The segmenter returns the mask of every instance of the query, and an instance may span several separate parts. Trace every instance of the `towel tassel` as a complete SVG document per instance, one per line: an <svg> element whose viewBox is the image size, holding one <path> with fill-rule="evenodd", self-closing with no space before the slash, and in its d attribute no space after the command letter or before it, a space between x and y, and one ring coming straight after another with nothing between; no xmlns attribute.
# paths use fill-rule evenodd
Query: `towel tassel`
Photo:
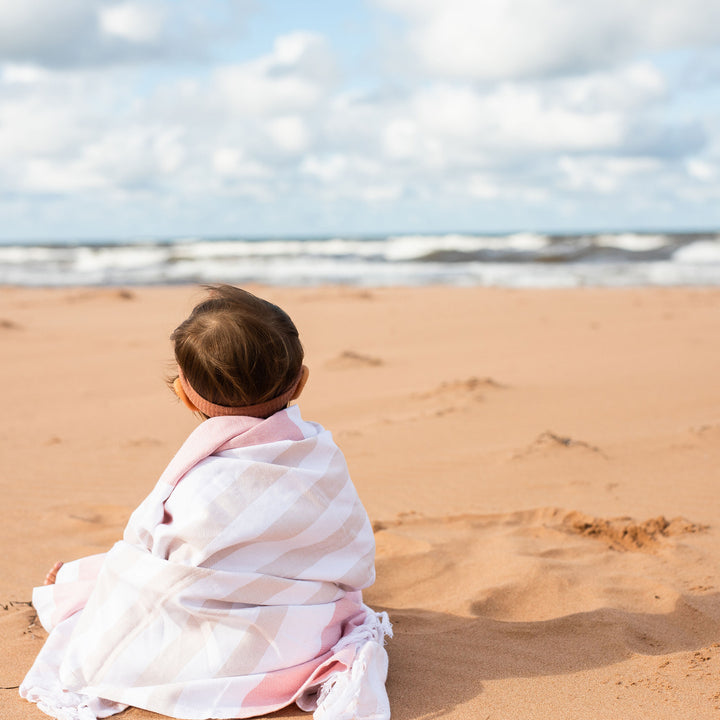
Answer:
<svg viewBox="0 0 720 720"><path fill-rule="evenodd" d="M390 709L385 684L388 668L388 658L384 646L385 636L393 636L392 627L386 612L376 613L369 609L364 623L339 640L332 650L336 652L349 645L355 645L357 649L355 657L350 667L346 671L333 673L323 684L318 697L317 706L313 716L314 720L390 720Z"/></svg>

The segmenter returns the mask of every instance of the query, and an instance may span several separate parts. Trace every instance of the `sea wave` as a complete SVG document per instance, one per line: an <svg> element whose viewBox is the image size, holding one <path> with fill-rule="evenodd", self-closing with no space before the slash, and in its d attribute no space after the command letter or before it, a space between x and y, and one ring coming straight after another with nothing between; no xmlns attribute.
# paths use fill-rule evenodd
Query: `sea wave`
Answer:
<svg viewBox="0 0 720 720"><path fill-rule="evenodd" d="M450 234L410 235L365 238L339 237L298 239L184 238L161 240L32 244L0 244L0 284L56 286L89 285L167 284L205 282L259 283L297 285L335 283L360 285L427 284L433 283L555 287L585 285L720 285L720 234L636 233L558 235L531 233L499 235Z"/></svg>

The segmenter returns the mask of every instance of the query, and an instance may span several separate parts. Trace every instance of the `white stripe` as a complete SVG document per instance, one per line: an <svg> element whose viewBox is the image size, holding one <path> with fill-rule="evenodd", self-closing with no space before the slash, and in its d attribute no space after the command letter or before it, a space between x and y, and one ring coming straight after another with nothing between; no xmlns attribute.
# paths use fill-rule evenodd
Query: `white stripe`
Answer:
<svg viewBox="0 0 720 720"><path fill-rule="evenodd" d="M322 632L327 626L335 613L335 603L310 608L299 606L290 607L285 617L274 642L268 644L267 649L261 660L260 666L264 668L276 668L289 667L306 662L317 656L320 649Z"/></svg>
<svg viewBox="0 0 720 720"><path fill-rule="evenodd" d="M293 537L292 543L293 549L298 549L316 544L331 535L343 526L354 511L353 503L356 497L356 492L352 482L348 479L341 491L331 504L327 506L321 514L299 534ZM247 547L241 548L238 552L227 558L228 564L233 563L241 564L248 561L252 558L254 564L258 567L269 565L288 550L287 540L280 539L256 543Z"/></svg>

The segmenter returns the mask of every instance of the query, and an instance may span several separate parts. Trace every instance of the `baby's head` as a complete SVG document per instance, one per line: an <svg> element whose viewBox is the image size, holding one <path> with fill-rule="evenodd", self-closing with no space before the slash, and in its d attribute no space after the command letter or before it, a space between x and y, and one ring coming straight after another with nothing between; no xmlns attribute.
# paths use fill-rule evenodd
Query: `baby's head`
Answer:
<svg viewBox="0 0 720 720"><path fill-rule="evenodd" d="M175 391L187 405L207 416L226 415L250 415L266 418L298 396L307 378L307 369L303 364L304 355L296 327L290 318L281 308L246 291L227 285L208 287L209 297L195 307L190 315L171 335L180 377L174 383Z"/></svg>

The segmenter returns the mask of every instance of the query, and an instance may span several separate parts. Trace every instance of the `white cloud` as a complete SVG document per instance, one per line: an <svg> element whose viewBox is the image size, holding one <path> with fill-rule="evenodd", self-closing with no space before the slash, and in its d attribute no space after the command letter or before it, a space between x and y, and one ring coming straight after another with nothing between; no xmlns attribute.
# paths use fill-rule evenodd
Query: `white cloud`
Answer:
<svg viewBox="0 0 720 720"><path fill-rule="evenodd" d="M620 143L623 133L623 116L613 109L604 109L593 112L578 111L562 101L545 97L539 89L527 87L505 87L487 100L487 113L493 120L498 141L508 148L516 147L549 151L564 149L585 150L616 147Z"/></svg>
<svg viewBox="0 0 720 720"><path fill-rule="evenodd" d="M254 6L250 0L205 0L202 9L192 0L0 0L0 62L30 63L50 68L107 66L129 63L208 59L217 46L238 35Z"/></svg>
<svg viewBox="0 0 720 720"><path fill-rule="evenodd" d="M443 83L437 83L414 92L401 104L394 104L383 116L380 110L373 126L380 127L384 155L391 162L412 163L417 167L446 171L450 168L486 168L507 162L514 163L522 156L529 160L532 156L560 151L590 151L609 150L622 147L629 118L610 104L591 110L584 108L572 91L556 86L545 88L527 84L506 84L486 90Z"/></svg>
<svg viewBox="0 0 720 720"><path fill-rule="evenodd" d="M69 104L63 112L45 113L39 96L34 98L34 127L26 122L29 104L21 104L12 120L15 137L26 141L22 154L8 146L3 153L25 168L24 190L32 192L73 193L83 189L112 192L173 193L181 197L233 195L267 202L303 185L299 178L306 178L310 194L323 203L347 198L372 204L394 200L404 196L473 198L488 202L505 198L532 204L546 201L554 185L570 192L612 193L619 189L625 176L622 158L611 162L613 152L622 152L629 116L622 113L590 113L578 109L572 92L560 92L557 87L545 94L535 86L507 85L487 92L438 84L385 104L381 102L364 107L362 127L349 131L358 116L357 107L338 101L331 89L314 86L314 102L304 108L293 91L286 95L271 89L272 102L263 101L251 109L236 107L225 86L211 82L205 87L200 84L189 94L185 83L163 89L164 116L153 97L110 123L87 123L88 106ZM182 107L185 102L209 107L195 115L176 111L171 98ZM552 170L546 162L562 152L564 160ZM326 124L344 129L344 134L325 134ZM108 108L117 104L122 95L107 98ZM237 68L239 73L256 71L252 66ZM8 110L0 108L0 124ZM264 74L255 75L261 88ZM591 153L592 161L585 160L582 153ZM48 137L60 141L49 147Z"/></svg>
<svg viewBox="0 0 720 720"><path fill-rule="evenodd" d="M267 128L268 134L274 146L283 152L290 155L298 155L307 149L310 141L308 130L304 121L299 115L288 115L275 118L269 122Z"/></svg>
<svg viewBox="0 0 720 720"><path fill-rule="evenodd" d="M467 191L470 196L483 200L491 200L500 196L501 192L496 180L486 175L477 173L473 173L470 177L468 183Z"/></svg>
<svg viewBox="0 0 720 720"><path fill-rule="evenodd" d="M263 184L262 195L267 198L269 179L274 173L269 163L298 162L311 148L317 107L327 101L334 75L332 59L322 37L304 32L278 38L270 54L210 71L207 82L178 79L145 96L132 96L132 72L119 69L104 72L76 71L52 72L14 63L1 69L0 88L5 100L0 106L0 188L20 183L27 192L72 193L84 188L114 188L124 191L171 191L180 193L226 191L231 180L236 188L240 179ZM285 166L274 172L275 183L284 182Z"/></svg>
<svg viewBox="0 0 720 720"><path fill-rule="evenodd" d="M339 179L346 173L348 165L348 160L347 156L335 153L326 157L321 157L314 155L308 155L301 161L300 170L302 173L320 180L325 183L331 183Z"/></svg>
<svg viewBox="0 0 720 720"><path fill-rule="evenodd" d="M607 194L618 192L630 182L636 182L643 177L647 178L654 174L662 171L662 163L656 159L646 158L622 158L595 156L581 157L561 156L558 161L558 167L562 174L561 182L569 189Z"/></svg>
<svg viewBox="0 0 720 720"><path fill-rule="evenodd" d="M103 133L94 141L85 145L79 157L90 173L97 173L108 179L114 184L124 187L143 187L164 181L167 176L177 171L183 162L185 155L182 140L184 131L178 127L154 127L144 124L140 125L117 127Z"/></svg>
<svg viewBox="0 0 720 720"><path fill-rule="evenodd" d="M47 72L43 69L37 66L31 64L15 63L9 63L0 69L0 77L3 83L10 85L17 84L28 84L40 82L47 77Z"/></svg>
<svg viewBox="0 0 720 720"><path fill-rule="evenodd" d="M268 179L272 176L272 172L270 168L256 161L248 160L242 149L234 147L220 147L213 151L212 160L213 169L223 178Z"/></svg>
<svg viewBox="0 0 720 720"><path fill-rule="evenodd" d="M383 131L383 146L388 157L401 160L411 158L418 155L421 150L421 142L419 128L418 124L407 118L396 118L389 121Z"/></svg>
<svg viewBox="0 0 720 720"><path fill-rule="evenodd" d="M273 51L269 54L245 63L218 67L213 73L212 81L213 85L212 91L220 102L227 105L233 112L260 115L306 110L311 108L319 101L332 78L333 61L325 42L321 36L307 33L294 33L289 36L281 36L276 40Z"/></svg>
<svg viewBox="0 0 720 720"><path fill-rule="evenodd" d="M99 9L99 22L101 30L107 35L120 38L132 42L146 43L155 40L160 36L165 16L163 8L158 5L130 0L131 1L116 3Z"/></svg>
<svg viewBox="0 0 720 720"><path fill-rule="evenodd" d="M718 177L718 168L710 162L695 158L691 158L686 161L685 166L689 175L698 180L704 182L714 182Z"/></svg>
<svg viewBox="0 0 720 720"><path fill-rule="evenodd" d="M24 191L31 192L65 194L100 189L110 189L112 185L110 179L88 167L86 163L79 161L66 163L62 166L47 159L37 158L29 161L22 169L22 174L16 178L17 187Z"/></svg>
<svg viewBox="0 0 720 720"><path fill-rule="evenodd" d="M570 3L564 0L490 0L480 3L475 0L374 0L376 5L402 16L408 24L407 46L426 70L442 76L490 80L545 76L551 74L575 74L631 60L640 54L679 48L700 43L716 43L720 38L720 5L714 0L634 0L607 0L601 3Z"/></svg>
<svg viewBox="0 0 720 720"><path fill-rule="evenodd" d="M65 0L58 2L51 0L25 0L18 2L11 0L0 0L0 59L24 62L36 62L40 64L56 62L67 56L76 56L88 43L92 44L92 39L96 32L96 4L90 0Z"/></svg>
<svg viewBox="0 0 720 720"><path fill-rule="evenodd" d="M618 112L627 112L638 110L667 99L669 92L667 81L658 68L646 61L638 61L606 71L599 71L557 80L546 85L553 94L560 94L564 103L574 109L590 113L611 110Z"/></svg>
<svg viewBox="0 0 720 720"><path fill-rule="evenodd" d="M35 156L46 157L62 157L79 145L87 138L88 118L83 119L82 114L83 110L82 105L74 104L71 90L63 96L62 88L69 90L63 82L60 87L32 84L27 86L28 92L20 94L7 92L4 100L0 105L0 161L4 163L11 161L19 162Z"/></svg>
<svg viewBox="0 0 720 720"><path fill-rule="evenodd" d="M11 187L15 177L25 177L23 188L30 192L74 192L81 188L137 192L175 193L181 196L236 193L269 199L296 187L329 199L358 197L370 203L404 196L433 197L439 188L451 196L490 199L515 196L532 203L542 196L545 183L558 181L565 190L613 192L620 165L588 167L582 158L632 154L629 138L638 113L655 106L667 93L662 74L645 63L578 78L556 79L541 83L519 82L486 86L436 81L401 94L366 96L339 88L328 45L319 35L296 33L277 39L271 52L244 62L215 68L204 78L180 78L128 103L131 87L127 71L95 73L6 70L1 78L8 100L0 106L0 186ZM558 155L566 158L559 166L553 159Z"/></svg>
<svg viewBox="0 0 720 720"><path fill-rule="evenodd" d="M225 147L218 147L213 154L213 167L218 173L224 176L230 176L238 174L243 158L242 150L237 148Z"/></svg>

